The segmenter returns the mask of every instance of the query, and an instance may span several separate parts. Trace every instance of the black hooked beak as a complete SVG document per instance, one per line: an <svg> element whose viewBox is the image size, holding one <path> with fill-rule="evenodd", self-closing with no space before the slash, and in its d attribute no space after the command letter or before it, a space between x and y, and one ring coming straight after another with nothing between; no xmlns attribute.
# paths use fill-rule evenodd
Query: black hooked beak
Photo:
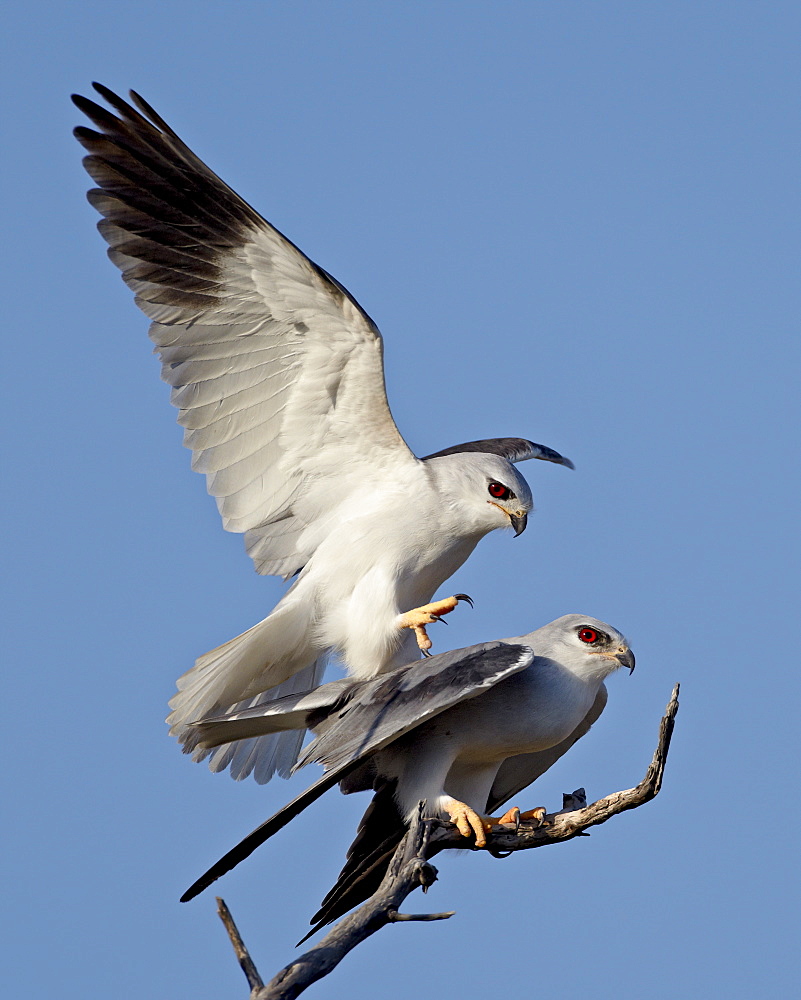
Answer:
<svg viewBox="0 0 801 1000"><path fill-rule="evenodd" d="M629 668L630 674L635 670L635 657L633 653L630 649L621 647L615 657L621 665Z"/></svg>
<svg viewBox="0 0 801 1000"><path fill-rule="evenodd" d="M515 531L515 538L525 531L527 524L527 513L524 513L520 515L509 514L511 524Z"/></svg>

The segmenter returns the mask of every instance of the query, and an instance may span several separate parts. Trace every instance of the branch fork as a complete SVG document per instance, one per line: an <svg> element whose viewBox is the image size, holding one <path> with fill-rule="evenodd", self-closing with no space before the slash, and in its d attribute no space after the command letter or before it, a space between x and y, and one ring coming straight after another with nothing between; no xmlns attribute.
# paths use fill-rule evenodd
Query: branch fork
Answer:
<svg viewBox="0 0 801 1000"><path fill-rule="evenodd" d="M251 990L251 1000L293 1000L309 986L331 972L347 954L361 942L389 923L444 920L454 915L454 911L428 914L408 914L399 912L399 906L419 886L425 892L437 878L437 870L428 861L429 856L445 849L480 849L500 858L515 852L567 841L586 834L587 828L602 824L615 815L640 806L654 798L660 792L678 705L679 684L676 684L660 724L658 743L644 778L633 788L613 793L588 805L584 788L563 796L563 809L545 817L546 825L521 825L517 831L499 828L488 834L486 847L478 848L461 836L455 826L424 816L425 802L421 802L410 828L395 853L380 887L369 900L334 926L318 943L279 972L268 984L264 984L244 944L225 903L218 897L218 910Z"/></svg>

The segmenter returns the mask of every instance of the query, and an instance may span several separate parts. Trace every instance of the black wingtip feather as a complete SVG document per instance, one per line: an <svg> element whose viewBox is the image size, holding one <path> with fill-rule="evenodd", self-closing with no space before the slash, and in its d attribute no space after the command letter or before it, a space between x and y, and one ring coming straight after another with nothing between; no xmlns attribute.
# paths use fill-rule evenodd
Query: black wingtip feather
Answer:
<svg viewBox="0 0 801 1000"><path fill-rule="evenodd" d="M131 105L110 89L99 83L93 82L92 86L117 112L121 116L123 120L138 127L142 127L152 129L153 125Z"/></svg>
<svg viewBox="0 0 801 1000"><path fill-rule="evenodd" d="M209 887L212 883L232 869L249 856L262 844L285 826L338 781L349 768L342 768L325 775L254 830L214 864L189 887L180 898L180 902L188 902Z"/></svg>
<svg viewBox="0 0 801 1000"><path fill-rule="evenodd" d="M155 110L151 105L134 90L130 90L129 93L132 101L136 107L144 115L157 127L163 132L176 140L181 141L174 131ZM131 109L134 114L138 114Z"/></svg>
<svg viewBox="0 0 801 1000"><path fill-rule="evenodd" d="M311 919L312 928L297 944L303 943L325 925L330 923L367 899L376 892L382 881L392 858L406 831L407 827L398 810L395 800L396 781L383 782L378 788L359 825L356 837L348 850L346 861L335 884L325 897L320 907Z"/></svg>
<svg viewBox="0 0 801 1000"><path fill-rule="evenodd" d="M164 230L173 226L175 212L187 216L197 240L217 248L222 260L227 250L240 246L252 230L268 226L265 220L197 156L144 98L130 90L131 104L100 83L94 81L93 88L118 113L119 117L82 95L72 94L73 103L99 129L99 133L84 128L74 133L80 143L103 160L111 174L98 185L126 203L131 212L141 212L141 234L153 237L154 242L174 243L174 233ZM272 231L306 260L335 299L344 295L362 315L378 337L377 328L355 299L342 285L311 261L277 230ZM120 189L120 178L113 173L124 176L124 195ZM169 274L165 272L164 283L169 287ZM186 303L177 300L175 304L181 309ZM142 255L146 258L147 248L142 246Z"/></svg>

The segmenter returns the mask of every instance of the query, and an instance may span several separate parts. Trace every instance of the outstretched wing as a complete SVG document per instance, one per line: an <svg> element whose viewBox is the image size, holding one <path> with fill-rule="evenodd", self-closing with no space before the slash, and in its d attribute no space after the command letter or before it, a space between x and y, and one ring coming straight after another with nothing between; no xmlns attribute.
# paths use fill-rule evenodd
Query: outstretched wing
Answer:
<svg viewBox="0 0 801 1000"><path fill-rule="evenodd" d="M491 814L507 801L532 783L547 770L581 738L585 735L600 716L607 703L607 688L602 684L594 702L586 716L571 734L558 744L546 750L533 753L522 754L508 758L501 765L490 792L487 805L487 812Z"/></svg>
<svg viewBox="0 0 801 1000"><path fill-rule="evenodd" d="M318 543L319 523L355 486L417 461L403 440L390 414L384 386L381 337L375 324L346 290L275 229L206 166L144 100L132 93L133 107L103 86L94 85L118 115L78 95L72 99L97 128L78 127L74 134L89 153L83 163L97 185L87 196L103 217L98 228L110 246L109 255L152 323L150 331L185 432L184 442L193 452L192 468L206 474L209 491L216 499L226 530L246 533L246 547L260 573L290 576L304 565Z"/></svg>
<svg viewBox="0 0 801 1000"><path fill-rule="evenodd" d="M514 464L521 461L532 459L538 459L563 465L571 469L575 468L572 461L549 447L522 438L496 438L477 440L456 445L425 456L422 461L458 453L487 453L497 455Z"/></svg>
<svg viewBox="0 0 801 1000"><path fill-rule="evenodd" d="M326 771L320 779L248 835L201 876L180 898L187 902L232 869L369 756L422 723L458 703L471 698L530 665L535 653L527 646L497 642L490 642L424 659L364 682L334 682L305 695L273 703L260 713L255 709L195 724L205 736L198 745L215 746L220 734L233 740L278 730L286 724L279 717L285 712L290 725L313 726L319 735L306 749L297 766L311 762L324 763Z"/></svg>

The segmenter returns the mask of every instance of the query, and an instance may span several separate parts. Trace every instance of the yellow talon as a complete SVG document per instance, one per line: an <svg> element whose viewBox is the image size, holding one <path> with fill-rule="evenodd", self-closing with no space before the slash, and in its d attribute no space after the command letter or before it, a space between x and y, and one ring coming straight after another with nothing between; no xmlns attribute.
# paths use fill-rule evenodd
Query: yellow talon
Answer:
<svg viewBox="0 0 801 1000"><path fill-rule="evenodd" d="M443 622L442 616L448 614L453 611L462 599L472 605L472 601L466 594L458 594L451 597L413 609L399 616L398 628L410 628L414 631L419 649L425 653L434 645L426 633L426 626L438 621Z"/></svg>
<svg viewBox="0 0 801 1000"><path fill-rule="evenodd" d="M520 814L520 821L525 822L536 821L536 826L546 826L551 825L550 822L545 820L546 812L545 807L536 807Z"/></svg>
<svg viewBox="0 0 801 1000"><path fill-rule="evenodd" d="M470 836L475 836L476 847L482 847L486 845L486 832L488 828L484 819L469 806L457 800L452 800L450 804L445 807L451 820L456 826L462 836L470 840Z"/></svg>
<svg viewBox="0 0 801 1000"><path fill-rule="evenodd" d="M520 809L517 807L511 807L499 818L488 817L488 821L493 825L512 825L517 831L521 817Z"/></svg>
<svg viewBox="0 0 801 1000"><path fill-rule="evenodd" d="M517 833L520 823L535 821L536 826L551 825L545 820L546 812L545 807L536 807L522 813L518 807L510 807L501 817L481 816L470 807L457 800L453 800L445 807L451 820L456 826L462 836L468 839L474 836L476 847L485 847L487 842L486 834L490 833L493 827L504 826L512 826Z"/></svg>

